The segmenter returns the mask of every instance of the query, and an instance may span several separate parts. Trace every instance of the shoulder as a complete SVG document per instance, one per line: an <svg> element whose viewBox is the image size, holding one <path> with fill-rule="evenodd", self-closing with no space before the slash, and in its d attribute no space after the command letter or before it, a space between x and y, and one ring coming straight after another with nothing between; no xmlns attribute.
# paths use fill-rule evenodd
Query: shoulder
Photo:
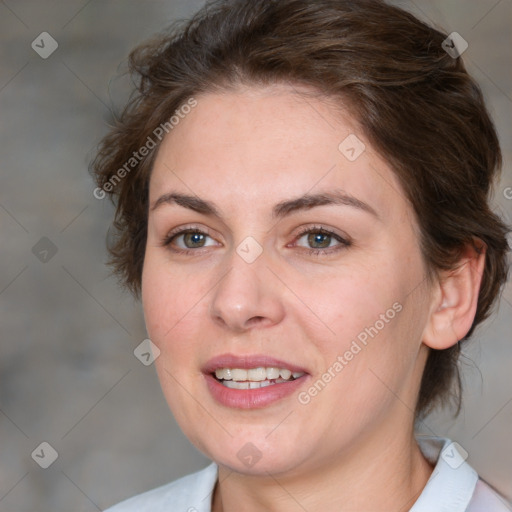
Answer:
<svg viewBox="0 0 512 512"><path fill-rule="evenodd" d="M476 483L474 492L466 512L512 512L512 508L511 504L507 503L504 497L499 494L488 484L484 480L480 479Z"/></svg>
<svg viewBox="0 0 512 512"><path fill-rule="evenodd" d="M162 512L172 510L179 510L195 512L211 512L211 495L217 479L218 469L217 464L213 463L202 470L185 476L168 484L162 486L132 497L109 508L104 512Z"/></svg>

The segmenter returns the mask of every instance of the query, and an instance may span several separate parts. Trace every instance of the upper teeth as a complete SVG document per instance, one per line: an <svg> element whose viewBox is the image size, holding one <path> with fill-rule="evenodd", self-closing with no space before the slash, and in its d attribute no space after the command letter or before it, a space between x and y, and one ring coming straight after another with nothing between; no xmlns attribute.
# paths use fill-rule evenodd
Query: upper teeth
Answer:
<svg viewBox="0 0 512 512"><path fill-rule="evenodd" d="M247 381L254 381L256 382L281 378L287 380L293 376L294 379L304 375L304 372L292 372L288 369L282 369L274 367L261 367L250 369L226 368L220 368L215 371L216 378L220 380Z"/></svg>

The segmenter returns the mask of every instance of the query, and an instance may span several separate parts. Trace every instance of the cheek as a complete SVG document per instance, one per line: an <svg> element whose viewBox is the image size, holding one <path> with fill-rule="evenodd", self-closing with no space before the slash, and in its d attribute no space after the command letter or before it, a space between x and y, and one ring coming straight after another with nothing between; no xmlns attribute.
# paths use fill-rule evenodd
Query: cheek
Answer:
<svg viewBox="0 0 512 512"><path fill-rule="evenodd" d="M400 298L395 284L391 280L391 273L385 269L366 268L362 267L358 269L333 269L330 274L318 279L307 276L297 288L297 293L318 317L330 329L333 340L342 341L348 341L355 338L367 328L378 322L378 331L383 330L381 315L388 313L388 317L394 317L393 304Z"/></svg>
<svg viewBox="0 0 512 512"><path fill-rule="evenodd" d="M411 294L412 284L416 285L416 277L422 273L412 264L406 270L399 265L381 262L375 266L360 267L356 272L352 266L350 271L333 272L330 278L321 279L322 286L313 286L309 275L303 282L296 295L308 298L308 303L329 330L321 329L328 334L320 336L314 316L310 315L312 323L302 320L303 329L307 331L307 337L316 344L326 369L332 367L341 355L343 370L339 372L333 371L337 375L343 373L349 380L337 379L340 385L352 387L354 382L358 383L358 393L365 394L365 388L383 387L371 370L388 382L402 379L413 367L421 340L421 329L425 320L424 311L419 304L421 300L421 288Z"/></svg>
<svg viewBox="0 0 512 512"><path fill-rule="evenodd" d="M199 374L198 361L204 347L205 324L208 320L209 294L212 286L204 272L196 272L170 265L165 255L152 253L150 250L145 260L142 278L142 299L146 329L150 339L161 351L160 357L154 362L162 382L168 382L169 389L176 389L176 383L164 372L168 372L182 383Z"/></svg>
<svg viewBox="0 0 512 512"><path fill-rule="evenodd" d="M150 339L160 350L160 356L155 361L155 366L162 389L171 409L181 425L185 421L190 411L183 405L188 403L187 395L182 386L189 388L188 381L196 375L190 370L197 367L195 360L197 347L194 343L197 339L192 330L204 313L199 297L189 291L195 289L195 278L184 272L170 272L168 264L161 257L150 253L146 256L142 277L142 299L146 328Z"/></svg>
<svg viewBox="0 0 512 512"><path fill-rule="evenodd" d="M169 309L171 305L169 304L170 294L167 293L166 284L164 280L158 278L159 273L157 267L152 263L151 258L146 255L142 276L142 291L141 295L145 322L148 333L153 342L159 345L159 336L156 335L163 329L162 320L166 318L165 311Z"/></svg>
<svg viewBox="0 0 512 512"><path fill-rule="evenodd" d="M146 326L149 335L153 342L162 350L164 338L172 337L173 332L179 325L179 320L186 317L187 311L191 309L191 294L186 292L186 290L194 289L192 277L176 272L170 274L169 267L161 259L149 251L146 255L142 276L142 301Z"/></svg>

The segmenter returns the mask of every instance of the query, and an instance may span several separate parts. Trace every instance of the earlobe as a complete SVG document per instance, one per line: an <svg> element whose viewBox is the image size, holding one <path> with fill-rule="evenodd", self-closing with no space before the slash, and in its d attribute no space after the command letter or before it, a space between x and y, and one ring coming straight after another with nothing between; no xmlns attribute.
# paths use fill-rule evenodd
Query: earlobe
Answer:
<svg viewBox="0 0 512 512"><path fill-rule="evenodd" d="M431 312L422 339L423 343L431 348L439 350L445 349L454 345L466 335L470 329L476 313L480 288L484 269L486 249L485 244L478 240L475 244L466 246L458 265L455 269L442 272L438 282L436 291L433 295Z"/></svg>

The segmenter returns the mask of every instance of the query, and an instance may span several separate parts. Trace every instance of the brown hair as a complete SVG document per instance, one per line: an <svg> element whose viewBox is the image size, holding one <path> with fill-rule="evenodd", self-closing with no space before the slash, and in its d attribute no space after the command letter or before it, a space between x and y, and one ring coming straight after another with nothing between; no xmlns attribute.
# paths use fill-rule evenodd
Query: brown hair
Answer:
<svg viewBox="0 0 512 512"><path fill-rule="evenodd" d="M309 86L325 97L337 99L347 106L373 147L389 162L415 212L421 231L422 252L431 278L441 269L454 269L463 248L479 238L488 248L475 319L466 339L487 316L507 277L507 226L490 210L489 202L492 184L502 164L498 138L478 86L466 71L461 58L452 58L442 47L447 35L423 23L407 12L377 0L223 0L206 4L190 21L169 30L132 51L129 58L130 72L138 78L137 89L115 126L103 140L91 168L100 191L118 203L114 223L118 235L109 248L113 268L127 287L139 298L147 232L148 184L158 145L142 156L136 152L155 137L155 128L169 122L169 118L192 96L216 90L225 90L240 84L260 84L285 83ZM446 350L431 350L424 373L416 409L417 415L427 414L436 404L447 402L453 384L460 409L459 343Z"/></svg>

